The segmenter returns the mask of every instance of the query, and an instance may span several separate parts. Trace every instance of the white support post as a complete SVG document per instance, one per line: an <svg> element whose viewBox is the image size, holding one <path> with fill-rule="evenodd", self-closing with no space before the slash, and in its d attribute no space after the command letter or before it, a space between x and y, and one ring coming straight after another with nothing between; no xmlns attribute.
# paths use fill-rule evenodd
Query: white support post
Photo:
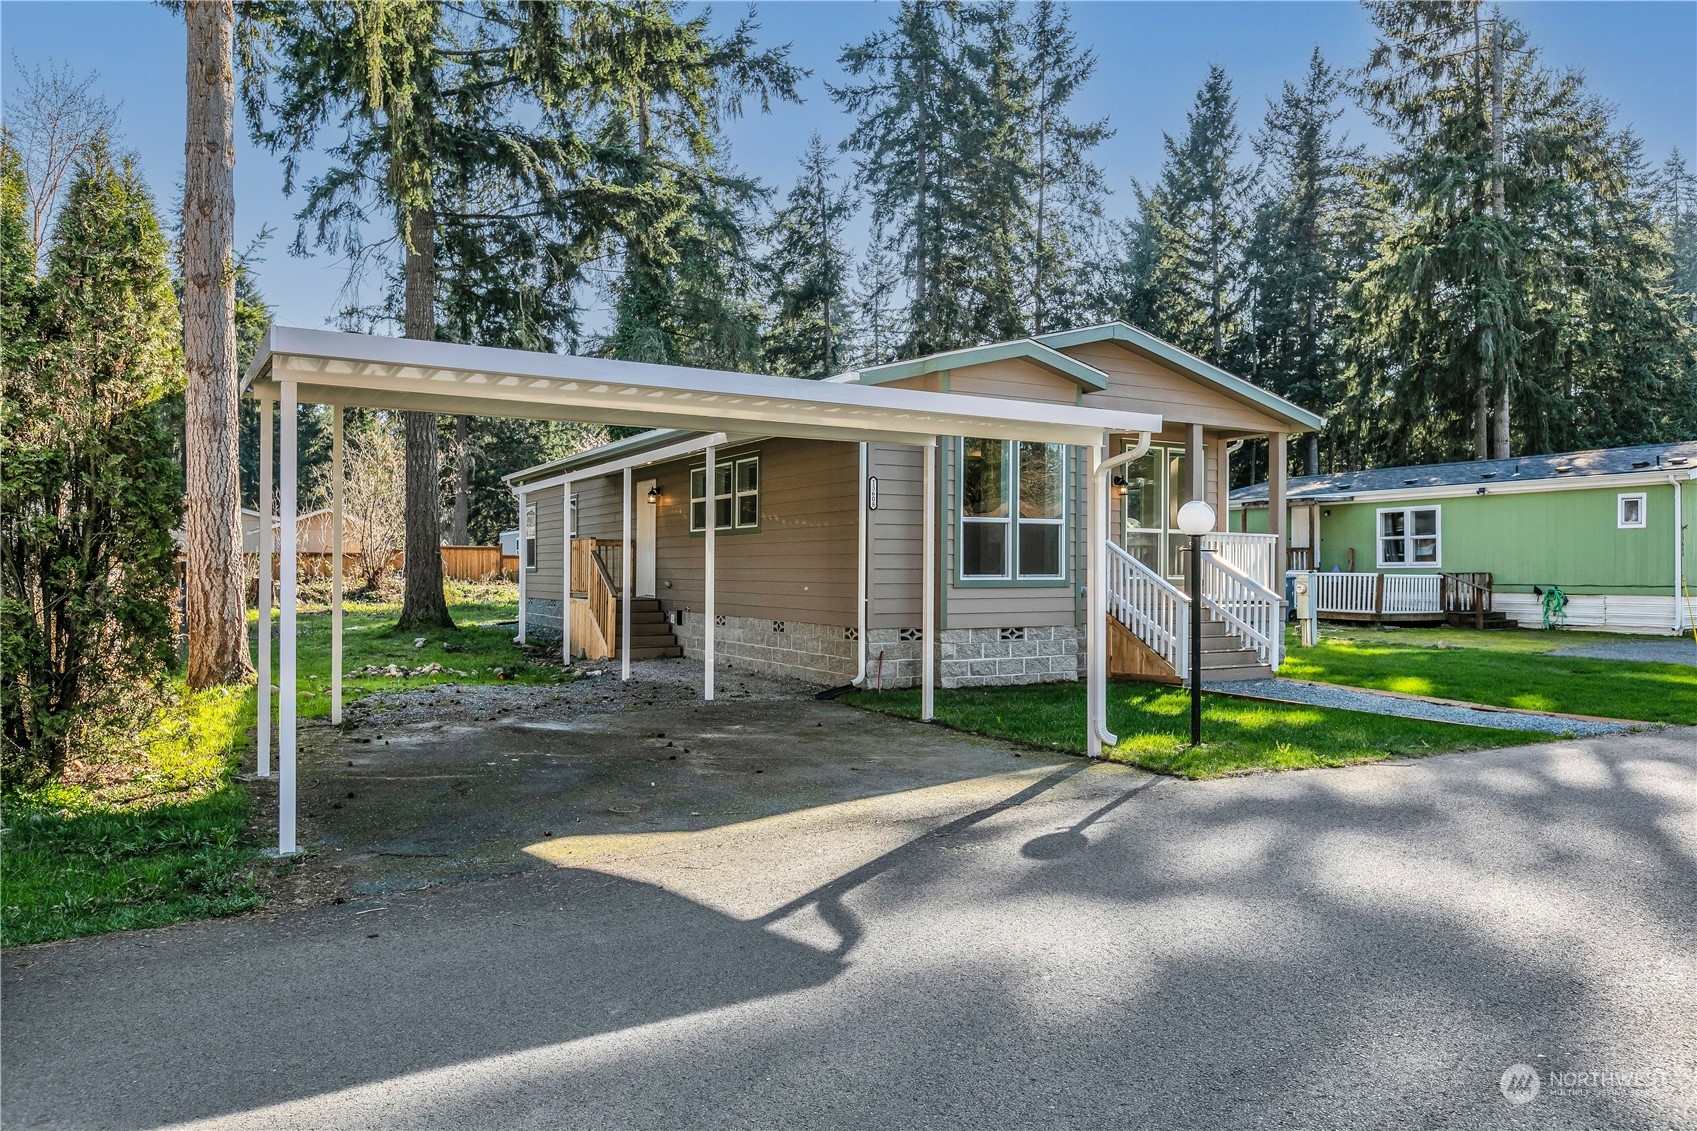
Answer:
<svg viewBox="0 0 1697 1131"><path fill-rule="evenodd" d="M517 559L518 563L518 606L516 643L526 643L527 625L527 570L528 541L526 524L528 504L525 492L521 489L514 492L518 513Z"/></svg>
<svg viewBox="0 0 1697 1131"><path fill-rule="evenodd" d="M574 533L572 522L572 481L567 479L562 482L562 519L563 541L561 624L561 655L563 664L569 666L572 661L572 644L571 629Z"/></svg>
<svg viewBox="0 0 1697 1131"><path fill-rule="evenodd" d="M715 697L714 668L715 664L716 592L716 447L710 444L705 450L705 467L704 572L704 612L703 633L704 701L712 701Z"/></svg>
<svg viewBox="0 0 1697 1131"><path fill-rule="evenodd" d="M937 445L934 439L924 445L923 473L922 578L921 678L922 684L922 721L933 720L936 669L937 607L937 498Z"/></svg>
<svg viewBox="0 0 1697 1131"><path fill-rule="evenodd" d="M257 774L261 777L270 777L273 710L272 683L272 603L274 538L272 525L273 503L273 477L275 469L273 402L267 397L260 401L260 447L258 497L260 516L258 536L257 615Z"/></svg>
<svg viewBox="0 0 1697 1131"><path fill-rule="evenodd" d="M619 586L621 681L629 681L631 677L631 638L633 586L631 582L632 528L632 469L627 466L622 473L622 541Z"/></svg>
<svg viewBox="0 0 1697 1131"><path fill-rule="evenodd" d="M343 644L344 534L344 409L335 405L332 409L332 545L331 656L331 723L341 726L343 713Z"/></svg>
<svg viewBox="0 0 1697 1131"><path fill-rule="evenodd" d="M1105 499L1107 478L1100 473L1103 445L1094 444L1087 446L1086 534L1086 571L1087 757L1101 757L1103 745L1097 722L1104 718L1106 661L1105 543L1106 537Z"/></svg>
<svg viewBox="0 0 1697 1131"><path fill-rule="evenodd" d="M294 382L286 380L281 383L280 424L280 592L278 740L278 773L279 855L292 855L296 850L297 659L297 510L298 394Z"/></svg>
<svg viewBox="0 0 1697 1131"><path fill-rule="evenodd" d="M868 558L870 516L868 495L869 487L869 444L863 441L859 445L859 457L857 575L856 667L852 682L857 686L863 685L866 679L869 629Z"/></svg>

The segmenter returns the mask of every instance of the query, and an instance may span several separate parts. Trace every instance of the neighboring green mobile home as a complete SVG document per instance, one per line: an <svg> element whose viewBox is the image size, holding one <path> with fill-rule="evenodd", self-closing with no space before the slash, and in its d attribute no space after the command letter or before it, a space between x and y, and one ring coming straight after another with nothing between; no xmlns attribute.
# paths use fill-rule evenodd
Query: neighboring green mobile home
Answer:
<svg viewBox="0 0 1697 1131"><path fill-rule="evenodd" d="M1697 542L1691 528L1697 505L1697 440L1677 443L1293 478L1289 482L1290 565L1295 568L1394 575L1491 573L1495 608L1529 626L1541 623L1540 591L1558 587L1568 596L1566 624L1626 631L1681 631L1688 628L1697 592L1687 601L1685 586L1697 591ZM1232 492L1231 530L1258 532L1267 529L1266 487L1259 485Z"/></svg>

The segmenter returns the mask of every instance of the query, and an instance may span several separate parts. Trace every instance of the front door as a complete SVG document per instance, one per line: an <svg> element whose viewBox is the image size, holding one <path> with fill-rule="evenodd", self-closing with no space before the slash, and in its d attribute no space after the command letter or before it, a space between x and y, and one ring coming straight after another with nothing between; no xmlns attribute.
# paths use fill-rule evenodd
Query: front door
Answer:
<svg viewBox="0 0 1697 1131"><path fill-rule="evenodd" d="M635 579L635 597L654 597L656 589L656 557L657 503L648 493L657 486L656 480L646 480L635 484L633 508L636 512L634 551L636 560Z"/></svg>

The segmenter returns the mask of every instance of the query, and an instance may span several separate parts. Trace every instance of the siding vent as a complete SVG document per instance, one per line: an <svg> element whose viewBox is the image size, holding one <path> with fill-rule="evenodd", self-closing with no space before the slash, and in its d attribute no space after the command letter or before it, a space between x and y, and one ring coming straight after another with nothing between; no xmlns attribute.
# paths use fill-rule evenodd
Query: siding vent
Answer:
<svg viewBox="0 0 1697 1131"><path fill-rule="evenodd" d="M999 629L999 640L1004 642L1009 641L1022 641L1027 639L1027 630L1022 627L1017 628L1003 628Z"/></svg>
<svg viewBox="0 0 1697 1131"><path fill-rule="evenodd" d="M848 627L844 629L844 640L856 643L859 639L859 631L857 627Z"/></svg>
<svg viewBox="0 0 1697 1131"><path fill-rule="evenodd" d="M903 642L918 641L923 639L923 630L918 628L904 628L899 630L899 640Z"/></svg>
<svg viewBox="0 0 1697 1131"><path fill-rule="evenodd" d="M715 627L725 627L727 623L726 615L715 615Z"/></svg>

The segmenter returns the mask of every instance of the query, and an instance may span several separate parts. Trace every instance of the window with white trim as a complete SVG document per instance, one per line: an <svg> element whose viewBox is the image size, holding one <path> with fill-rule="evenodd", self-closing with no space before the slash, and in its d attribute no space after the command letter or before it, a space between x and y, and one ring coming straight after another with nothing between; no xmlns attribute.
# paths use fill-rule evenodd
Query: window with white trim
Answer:
<svg viewBox="0 0 1697 1131"><path fill-rule="evenodd" d="M1647 527L1647 493L1621 493L1617 498L1617 529L1641 529Z"/></svg>
<svg viewBox="0 0 1697 1131"><path fill-rule="evenodd" d="M757 454L715 462L712 503L716 530L751 530L759 527L760 460ZM697 532L705 531L708 500L706 485L706 469L705 465L692 469L690 475L690 531Z"/></svg>
<svg viewBox="0 0 1697 1131"><path fill-rule="evenodd" d="M961 439L959 577L971 580L1060 580L1065 578L1065 545L1067 456L1063 445L970 438Z"/></svg>
<svg viewBox="0 0 1697 1131"><path fill-rule="evenodd" d="M527 503L524 510L524 521L522 539L524 544L525 566L526 570L535 570L537 566L537 504Z"/></svg>
<svg viewBox="0 0 1697 1131"><path fill-rule="evenodd" d="M1379 568L1437 568L1441 566L1441 522L1440 507L1378 509L1377 563Z"/></svg>

